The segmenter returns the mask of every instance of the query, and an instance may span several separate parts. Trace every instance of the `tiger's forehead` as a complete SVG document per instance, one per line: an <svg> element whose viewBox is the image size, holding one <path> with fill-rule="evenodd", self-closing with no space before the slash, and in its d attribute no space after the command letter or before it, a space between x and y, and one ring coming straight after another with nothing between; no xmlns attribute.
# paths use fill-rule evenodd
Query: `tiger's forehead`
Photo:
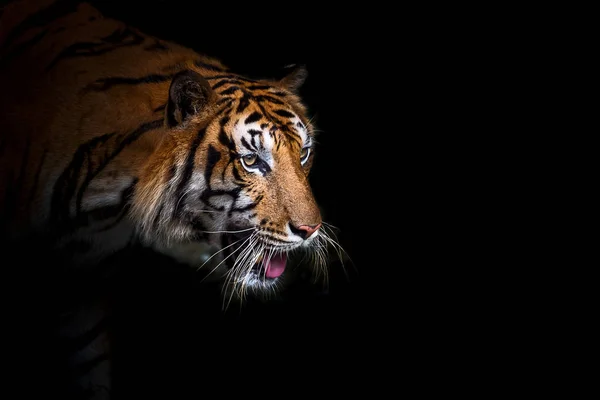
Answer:
<svg viewBox="0 0 600 400"><path fill-rule="evenodd" d="M297 114L290 110L282 109L264 110L271 115L263 115L266 113L259 110L249 111L236 121L235 125L232 128L232 135L239 153L272 153L282 146L286 146L290 142L294 142L300 147L310 143L309 133L307 128Z"/></svg>

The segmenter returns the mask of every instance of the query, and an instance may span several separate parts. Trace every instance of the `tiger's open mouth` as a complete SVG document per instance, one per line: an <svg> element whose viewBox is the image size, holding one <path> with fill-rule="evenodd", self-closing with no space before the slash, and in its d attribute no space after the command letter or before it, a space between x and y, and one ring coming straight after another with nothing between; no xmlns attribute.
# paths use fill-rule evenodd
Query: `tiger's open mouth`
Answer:
<svg viewBox="0 0 600 400"><path fill-rule="evenodd" d="M273 282L282 275L285 271L288 259L286 252L276 249L271 246L265 246L252 241L248 241L249 236L229 235L225 241L228 252L226 263L230 273L239 277L240 279L249 278L257 279L265 283ZM237 245L236 242L246 244Z"/></svg>
<svg viewBox="0 0 600 400"><path fill-rule="evenodd" d="M253 267L251 271L260 277L263 277L267 279L273 279L277 278L282 275L286 267L287 259L287 255L284 253L280 253L269 256L265 256L265 254L261 254L256 262Z"/></svg>

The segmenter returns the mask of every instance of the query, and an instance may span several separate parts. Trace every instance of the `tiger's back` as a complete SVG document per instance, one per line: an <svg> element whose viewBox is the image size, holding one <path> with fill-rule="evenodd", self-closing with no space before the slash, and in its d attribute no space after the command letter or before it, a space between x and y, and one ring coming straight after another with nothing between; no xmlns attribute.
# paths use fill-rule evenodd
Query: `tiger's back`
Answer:
<svg viewBox="0 0 600 400"><path fill-rule="evenodd" d="M1 183L7 190L3 199L3 221L8 224L11 234L26 234L31 228L44 231L46 223L55 223L69 213L57 204L71 199L61 197L59 188L52 186L74 161L73 168L99 169L105 163L86 190L102 192L106 186L119 187L124 190L131 185L130 179L119 177L136 175L131 169L141 165L156 143L149 143L146 149L142 142L133 149L124 142L135 138L124 138L131 133L151 142L157 138L144 135L146 128L157 128L162 122L171 78L179 71L190 68L200 71L226 71L225 67L215 60L202 56L187 48L148 36L121 22L107 18L87 3L42 1L10 4L3 16L0 33L1 53L0 99L3 109L0 119L2 160ZM94 154L101 146L103 154Z"/></svg>

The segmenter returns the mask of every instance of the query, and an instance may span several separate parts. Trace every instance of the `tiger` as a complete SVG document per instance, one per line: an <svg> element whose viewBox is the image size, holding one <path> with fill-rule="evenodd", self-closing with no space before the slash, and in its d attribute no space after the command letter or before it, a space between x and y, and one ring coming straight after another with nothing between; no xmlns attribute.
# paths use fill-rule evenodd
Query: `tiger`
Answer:
<svg viewBox="0 0 600 400"><path fill-rule="evenodd" d="M0 239L8 250L43 243L60 261L63 271L91 271L131 245L138 245L204 272L208 279L219 281L224 298L242 300L249 296L267 297L281 290L290 271L289 261L295 254L308 255L314 262L301 264L317 274L327 275L327 252L332 244L339 247L323 219L309 181L317 145L317 128L299 92L308 75L305 66L292 66L283 78L249 77L232 71L218 59L179 44L148 35L122 21L107 17L87 2L52 0L23 0L7 4L0 15L0 145Z"/></svg>

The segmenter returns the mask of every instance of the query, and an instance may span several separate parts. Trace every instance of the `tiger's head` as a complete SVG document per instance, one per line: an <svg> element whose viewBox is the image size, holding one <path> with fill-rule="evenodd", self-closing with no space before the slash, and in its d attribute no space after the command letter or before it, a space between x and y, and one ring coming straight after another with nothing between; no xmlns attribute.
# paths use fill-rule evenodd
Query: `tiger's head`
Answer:
<svg viewBox="0 0 600 400"><path fill-rule="evenodd" d="M325 244L331 240L322 228L322 218L307 178L314 158L314 128L296 91L305 79L305 70L301 67L279 81L256 81L233 75L203 76L194 70L185 70L175 75L170 84L165 111L165 133L141 172L134 196L132 211L145 240L165 249L196 242L217 243L219 249L214 255L219 262L212 274L221 276L229 289L243 297L247 292L266 293L278 287L284 276L289 254L304 250L312 256L320 272L325 272ZM204 263L199 258L198 268Z"/></svg>

